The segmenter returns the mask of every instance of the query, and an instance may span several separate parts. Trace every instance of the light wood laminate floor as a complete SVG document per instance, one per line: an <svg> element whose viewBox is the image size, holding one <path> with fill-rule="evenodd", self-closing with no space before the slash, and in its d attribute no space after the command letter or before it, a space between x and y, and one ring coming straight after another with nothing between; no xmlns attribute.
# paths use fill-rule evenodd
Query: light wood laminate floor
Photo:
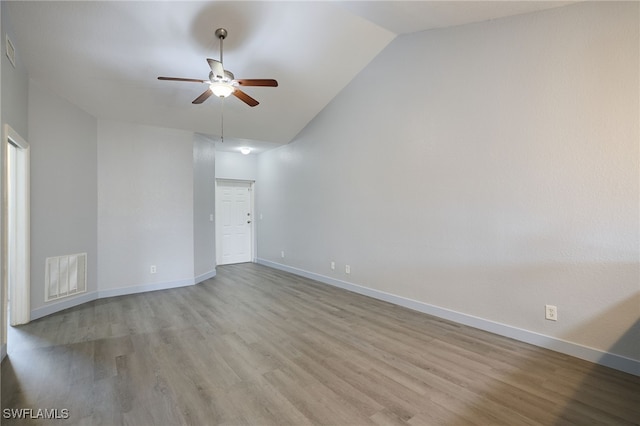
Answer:
<svg viewBox="0 0 640 426"><path fill-rule="evenodd" d="M99 300L46 317L10 331L9 355L2 365L2 408L69 409L69 419L47 422L56 425L310 425L537 425L590 424L617 425L640 423L640 378L543 349L385 303L255 264L218 266L217 277L195 286ZM48 424L42 420L2 420L3 425Z"/></svg>

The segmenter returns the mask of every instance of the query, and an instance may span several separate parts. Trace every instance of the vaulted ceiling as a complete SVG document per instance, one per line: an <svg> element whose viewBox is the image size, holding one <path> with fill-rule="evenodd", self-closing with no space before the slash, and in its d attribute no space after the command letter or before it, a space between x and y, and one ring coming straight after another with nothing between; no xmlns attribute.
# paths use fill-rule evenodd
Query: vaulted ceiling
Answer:
<svg viewBox="0 0 640 426"><path fill-rule="evenodd" d="M564 5L571 2L469 1L352 1L250 2L158 1L10 1L5 4L17 57L25 66L29 76L97 118L127 121L150 125L183 129L219 136L224 115L225 150L247 144L261 150L290 142L368 63L398 35L492 19ZM261 103L253 109L232 96L224 100L212 97L200 105L190 103L208 87L202 83L159 81L158 76L208 79L209 67L205 58L219 58L219 43L213 32L220 27L228 29L228 36L224 43L224 66L239 78L275 78L280 87L250 87L242 89ZM390 80L402 84L401 76L389 76Z"/></svg>

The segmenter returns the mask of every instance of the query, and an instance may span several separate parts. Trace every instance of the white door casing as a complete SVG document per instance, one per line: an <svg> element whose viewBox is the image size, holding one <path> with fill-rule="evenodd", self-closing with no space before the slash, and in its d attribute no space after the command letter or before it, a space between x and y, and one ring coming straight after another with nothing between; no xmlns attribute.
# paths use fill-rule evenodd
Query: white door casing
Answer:
<svg viewBox="0 0 640 426"><path fill-rule="evenodd" d="M30 231L29 177L30 153L29 144L23 139L9 126L5 124L3 141L4 157L5 161L4 168L5 172L3 180L3 221L2 226L3 262L4 268L2 276L3 286L3 304L8 294L10 299L10 325L24 324L30 322Z"/></svg>
<svg viewBox="0 0 640 426"><path fill-rule="evenodd" d="M249 181L216 180L216 263L220 265L249 262L253 260L253 226L252 195L253 183Z"/></svg>

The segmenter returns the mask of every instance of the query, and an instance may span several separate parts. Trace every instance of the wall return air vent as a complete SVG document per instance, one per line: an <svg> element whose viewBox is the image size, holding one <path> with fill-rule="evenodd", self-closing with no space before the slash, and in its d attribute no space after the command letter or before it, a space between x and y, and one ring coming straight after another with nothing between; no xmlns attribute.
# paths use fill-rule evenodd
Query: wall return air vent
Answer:
<svg viewBox="0 0 640 426"><path fill-rule="evenodd" d="M45 302L54 300L80 293L86 292L86 273L87 253L76 254L54 257L50 257L46 259L45 283Z"/></svg>

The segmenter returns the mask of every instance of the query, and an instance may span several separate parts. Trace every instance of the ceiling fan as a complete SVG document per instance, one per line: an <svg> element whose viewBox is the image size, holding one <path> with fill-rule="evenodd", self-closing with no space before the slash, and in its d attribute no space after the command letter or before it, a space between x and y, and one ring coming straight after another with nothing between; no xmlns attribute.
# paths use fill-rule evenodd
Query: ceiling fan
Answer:
<svg viewBox="0 0 640 426"><path fill-rule="evenodd" d="M273 79L235 79L233 73L223 68L223 41L227 36L227 30L223 28L219 28L215 32L216 37L220 40L220 61L207 57L207 61L211 69L208 80L195 79L189 78L165 77L158 77L159 80L177 81L203 83L209 84L209 88L198 97L191 102L194 104L201 104L213 94L223 98L233 95L251 107L257 106L259 102L238 88L241 87L257 86L268 87L278 87L278 82Z"/></svg>

